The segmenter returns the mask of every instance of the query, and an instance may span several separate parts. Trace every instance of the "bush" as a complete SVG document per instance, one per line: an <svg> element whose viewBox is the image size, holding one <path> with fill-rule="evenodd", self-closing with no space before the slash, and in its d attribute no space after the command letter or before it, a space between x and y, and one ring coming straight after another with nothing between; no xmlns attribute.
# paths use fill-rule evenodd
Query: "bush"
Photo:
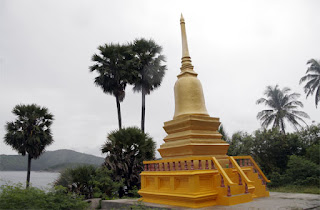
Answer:
<svg viewBox="0 0 320 210"><path fill-rule="evenodd" d="M292 184L297 185L314 185L319 186L320 182L320 166L308 160L303 157L292 155L289 159L287 167L286 173L292 180Z"/></svg>
<svg viewBox="0 0 320 210"><path fill-rule="evenodd" d="M55 183L56 186L61 185L67 188L69 192L75 193L81 195L82 195L86 198L99 197L99 198L108 199L115 197L117 197L117 193L119 189L123 185L122 182L114 182L110 177L112 172L105 167L96 168L90 165L84 165L74 168L69 168L63 171L60 175L58 179Z"/></svg>
<svg viewBox="0 0 320 210"><path fill-rule="evenodd" d="M82 201L82 198L77 196L73 195L67 193L66 188L60 186L51 190L51 191L47 193L44 191L37 188L31 187L24 189L20 183L16 185L4 185L0 187L0 209L55 209L59 210L68 209L85 209L89 206L86 202Z"/></svg>
<svg viewBox="0 0 320 210"><path fill-rule="evenodd" d="M320 163L320 146L319 144L315 144L311 146L306 149L306 157L311 161L319 165Z"/></svg>

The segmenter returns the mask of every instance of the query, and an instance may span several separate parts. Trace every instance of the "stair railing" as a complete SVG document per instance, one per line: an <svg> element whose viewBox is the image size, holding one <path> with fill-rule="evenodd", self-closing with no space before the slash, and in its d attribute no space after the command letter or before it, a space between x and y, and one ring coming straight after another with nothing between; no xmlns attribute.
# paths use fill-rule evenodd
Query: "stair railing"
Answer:
<svg viewBox="0 0 320 210"><path fill-rule="evenodd" d="M230 162L234 167L237 171L239 175L239 185L242 185L242 179L245 183L245 193L249 193L248 188L249 183L251 185L253 184L253 180L252 182L243 171L236 161L232 156L230 156L228 157Z"/></svg>
<svg viewBox="0 0 320 210"><path fill-rule="evenodd" d="M261 170L260 168L251 156L232 156L232 157L234 160L239 159L241 161L243 159L249 159L251 163L251 166L253 166L253 169L258 172L258 175L262 177L260 178L262 178L264 182L268 182L269 183L270 181L264 174Z"/></svg>
<svg viewBox="0 0 320 210"><path fill-rule="evenodd" d="M225 187L224 183L225 183L226 180L227 188L227 196L230 197L231 195L231 190L230 186L232 185L236 185L237 184L231 181L231 180L222 167L218 161L215 157L212 157L212 160L218 171L220 175L221 179L221 187Z"/></svg>

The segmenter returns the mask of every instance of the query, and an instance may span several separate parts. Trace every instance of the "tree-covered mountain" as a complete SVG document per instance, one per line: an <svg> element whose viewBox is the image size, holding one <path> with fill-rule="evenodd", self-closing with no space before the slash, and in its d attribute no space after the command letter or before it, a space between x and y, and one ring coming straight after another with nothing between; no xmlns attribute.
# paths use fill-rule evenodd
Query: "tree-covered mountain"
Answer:
<svg viewBox="0 0 320 210"><path fill-rule="evenodd" d="M46 170L51 171L59 171L65 169L63 168L72 167L85 164L94 165L100 165L104 162L104 158L77 152L72 150L67 150L63 149L65 150L48 151L41 155L39 159L35 159L32 163L31 170L34 171ZM0 171L23 171L27 170L27 156L15 155L0 155Z"/></svg>

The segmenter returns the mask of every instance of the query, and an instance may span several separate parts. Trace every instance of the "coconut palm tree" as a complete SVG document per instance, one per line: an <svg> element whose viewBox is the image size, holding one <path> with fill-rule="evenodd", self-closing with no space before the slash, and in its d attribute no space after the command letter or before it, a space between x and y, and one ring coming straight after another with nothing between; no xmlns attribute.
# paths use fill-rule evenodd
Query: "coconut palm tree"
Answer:
<svg viewBox="0 0 320 210"><path fill-rule="evenodd" d="M132 75L130 72L130 60L132 60L133 54L132 56L130 45L124 45L114 44L107 44L98 47L100 55L96 54L92 55L92 61L96 63L89 67L91 72L95 71L99 74L95 78L94 83L101 88L103 92L114 96L116 100L119 130L122 126L121 110L120 103L124 100L125 96L125 90L126 86Z"/></svg>
<svg viewBox="0 0 320 210"><path fill-rule="evenodd" d="M112 132L108 134L107 140L101 149L102 153L106 153L107 155L105 159L105 165L108 169L113 171L113 179L116 181L120 181L123 179L126 186L131 189L135 186L139 187L140 181L139 175L143 169L143 160L150 160L154 159L155 155L155 143L151 137L147 134L143 133L139 128L133 127L129 127L118 130Z"/></svg>
<svg viewBox="0 0 320 210"><path fill-rule="evenodd" d="M286 87L280 90L277 84L275 87L267 86L266 90L263 94L267 96L267 98L261 98L257 100L256 104L264 104L269 108L262 111L257 114L257 118L261 121L263 127L266 128L273 123L272 127L280 129L285 135L285 127L286 129L285 121L287 121L297 130L302 127L298 121L301 121L306 124L302 118L310 118L305 112L297 110L299 106L300 107L304 107L302 103L296 99L301 95L297 93L288 93L292 90Z"/></svg>
<svg viewBox="0 0 320 210"><path fill-rule="evenodd" d="M310 64L306 72L307 75L303 76L300 80L300 84L306 81L309 81L305 84L304 88L304 92L308 95L306 95L307 98L310 94L313 95L315 91L315 100L316 108L320 100L320 60L311 59L306 63L309 64Z"/></svg>
<svg viewBox="0 0 320 210"><path fill-rule="evenodd" d="M142 101L141 122L141 129L144 133L145 127L145 99L146 95L148 95L154 90L160 86L166 70L166 66L161 63L165 61L165 56L161 55L162 47L158 45L152 40L148 40L141 38L143 39L136 39L133 44L132 49L135 54L134 65L135 68L138 72L138 76L135 80L133 86L134 84L133 90L137 92L141 92L142 96Z"/></svg>
<svg viewBox="0 0 320 210"><path fill-rule="evenodd" d="M14 122L7 122L5 127L6 133L4 138L4 142L9 145L20 154L24 156L27 154L28 156L28 164L27 173L26 188L29 188L31 165L31 160L36 159L45 151L45 147L51 144L53 140L50 127L52 123L53 119L53 115L49 112L47 108L39 106L35 104L28 105L20 105L16 105L11 113L16 114L17 118Z"/></svg>

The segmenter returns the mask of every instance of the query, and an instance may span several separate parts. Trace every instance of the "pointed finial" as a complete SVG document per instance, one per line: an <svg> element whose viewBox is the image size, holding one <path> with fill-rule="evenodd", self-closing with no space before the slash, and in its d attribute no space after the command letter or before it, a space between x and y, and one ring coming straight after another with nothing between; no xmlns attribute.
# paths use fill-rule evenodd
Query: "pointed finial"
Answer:
<svg viewBox="0 0 320 210"><path fill-rule="evenodd" d="M185 23L184 18L181 12L180 24L181 23Z"/></svg>
<svg viewBox="0 0 320 210"><path fill-rule="evenodd" d="M193 71L193 67L191 61L191 59L189 53L187 39L186 31L185 26L185 21L182 14L181 13L180 24L181 28L182 44L182 64L181 71L183 72L189 70L189 71Z"/></svg>

